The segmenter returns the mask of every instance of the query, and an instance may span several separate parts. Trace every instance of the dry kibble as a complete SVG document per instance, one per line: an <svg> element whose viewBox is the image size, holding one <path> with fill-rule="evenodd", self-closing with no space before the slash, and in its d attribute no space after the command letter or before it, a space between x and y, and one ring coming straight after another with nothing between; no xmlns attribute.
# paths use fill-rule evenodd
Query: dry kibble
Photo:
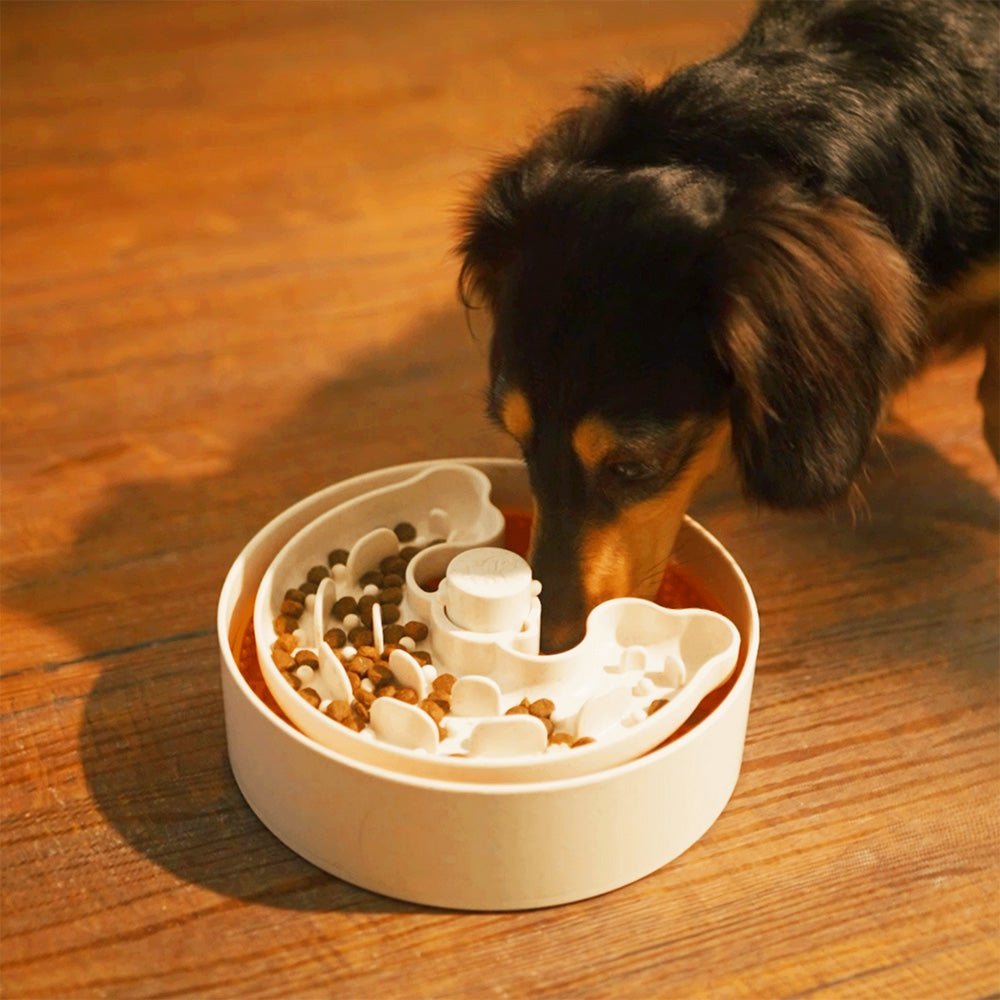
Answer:
<svg viewBox="0 0 1000 1000"><path fill-rule="evenodd" d="M418 703L419 699L417 692L413 688L405 687L401 687L397 692L395 696L397 700L414 705Z"/></svg>
<svg viewBox="0 0 1000 1000"><path fill-rule="evenodd" d="M555 723L549 718L542 718L540 721L545 725L546 731L549 736L554 732L555 728Z"/></svg>
<svg viewBox="0 0 1000 1000"><path fill-rule="evenodd" d="M374 584L376 586L381 587L383 583L383 574L377 570L371 570L364 573L359 580L362 587Z"/></svg>
<svg viewBox="0 0 1000 1000"><path fill-rule="evenodd" d="M546 719L550 717L554 710L554 704L550 699L544 698L540 698L530 703L528 707L530 714L539 718Z"/></svg>
<svg viewBox="0 0 1000 1000"><path fill-rule="evenodd" d="M574 742L574 737L570 734L563 731L558 731L552 733L549 737L548 742L552 745L562 745L571 746Z"/></svg>
<svg viewBox="0 0 1000 1000"><path fill-rule="evenodd" d="M403 543L413 541L416 537L417 532L415 526L411 523L403 521L397 524L393 530L398 540Z"/></svg>
<svg viewBox="0 0 1000 1000"><path fill-rule="evenodd" d="M307 581L319 584L325 579L329 577L329 569L325 566L317 565L310 568L306 576Z"/></svg>
<svg viewBox="0 0 1000 1000"><path fill-rule="evenodd" d="M351 706L352 711L355 717L361 722L366 725L369 723L370 719L369 711L367 706L356 699Z"/></svg>
<svg viewBox="0 0 1000 1000"><path fill-rule="evenodd" d="M348 550L342 549L334 549L328 553L328 565L332 568L338 565L346 565L349 555Z"/></svg>
<svg viewBox="0 0 1000 1000"><path fill-rule="evenodd" d="M394 645L398 644L405 634L403 626L396 624L391 624L383 628L383 637L387 646L391 644Z"/></svg>
<svg viewBox="0 0 1000 1000"><path fill-rule="evenodd" d="M413 639L418 642L425 640L428 635L428 626L422 622L413 620L406 623L403 627L405 635Z"/></svg>
<svg viewBox="0 0 1000 1000"><path fill-rule="evenodd" d="M383 605L397 605L401 603L403 595L401 587L393 587L391 588L384 588L379 595L379 602Z"/></svg>
<svg viewBox="0 0 1000 1000"><path fill-rule="evenodd" d="M663 698L651 701L647 708L647 715L651 715L668 703L669 699Z"/></svg>
<svg viewBox="0 0 1000 1000"><path fill-rule="evenodd" d="M352 670L347 670L347 676L354 695L356 697L359 690L361 690L361 677Z"/></svg>
<svg viewBox="0 0 1000 1000"><path fill-rule="evenodd" d="M304 605L305 603L306 594L296 588L291 588L285 592L283 600L292 601Z"/></svg>
<svg viewBox="0 0 1000 1000"><path fill-rule="evenodd" d="M373 661L379 659L379 654L375 646L366 644L357 647L357 655L361 656Z"/></svg>
<svg viewBox="0 0 1000 1000"><path fill-rule="evenodd" d="M304 610L304 603L291 600L286 598L282 603L279 610L281 614L295 618L300 618Z"/></svg>
<svg viewBox="0 0 1000 1000"><path fill-rule="evenodd" d="M300 650L294 657L295 663L300 666L306 665L318 670L319 664L319 660L317 655L310 650Z"/></svg>
<svg viewBox="0 0 1000 1000"><path fill-rule="evenodd" d="M321 700L319 695L312 687L304 687L299 690L299 695L313 707L318 707Z"/></svg>
<svg viewBox="0 0 1000 1000"><path fill-rule="evenodd" d="M419 707L429 715L436 723L440 724L447 711L436 701L431 699L425 699L419 703Z"/></svg>
<svg viewBox="0 0 1000 1000"><path fill-rule="evenodd" d="M357 602L355 598L350 596L344 596L335 602L332 608L332 612L335 618L342 621L349 614L355 613L357 606Z"/></svg>
<svg viewBox="0 0 1000 1000"><path fill-rule="evenodd" d="M369 611L377 599L375 595L365 594L357 602L357 612L360 616L364 611Z"/></svg>
<svg viewBox="0 0 1000 1000"><path fill-rule="evenodd" d="M588 745L595 742L594 738L585 736L578 739L570 745L574 748L577 748L583 746Z"/></svg>
<svg viewBox="0 0 1000 1000"><path fill-rule="evenodd" d="M383 684L376 689L375 693L376 697L387 697L394 698L398 692L397 688L392 682Z"/></svg>
<svg viewBox="0 0 1000 1000"><path fill-rule="evenodd" d="M406 570L407 560L398 556L387 556L380 564L380 568L383 574L404 575Z"/></svg>
<svg viewBox="0 0 1000 1000"><path fill-rule="evenodd" d="M383 624L393 624L397 622L400 616L400 609L398 605L394 604L386 604L381 607L381 613Z"/></svg>
<svg viewBox="0 0 1000 1000"><path fill-rule="evenodd" d="M327 706L325 712L327 716L338 722L342 723L352 715L351 705L347 701L339 700L333 700Z"/></svg>
<svg viewBox="0 0 1000 1000"><path fill-rule="evenodd" d="M430 655L427 651L419 650L413 650L409 652L417 661L417 662L423 666L430 665L432 661Z"/></svg>
<svg viewBox="0 0 1000 1000"><path fill-rule="evenodd" d="M371 669L375 664L375 660L366 656L356 655L350 662L350 669L362 677L368 676Z"/></svg>
<svg viewBox="0 0 1000 1000"><path fill-rule="evenodd" d="M399 558L405 562L408 562L414 558L421 550L418 546L405 546L400 551Z"/></svg>
<svg viewBox="0 0 1000 1000"><path fill-rule="evenodd" d="M287 633L278 637L274 645L290 653L295 649L298 644L296 637L291 633Z"/></svg>
<svg viewBox="0 0 1000 1000"><path fill-rule="evenodd" d="M360 625L350 630L348 634L348 639L352 645L356 646L363 645L371 645L374 640L374 635L370 629Z"/></svg>
<svg viewBox="0 0 1000 1000"><path fill-rule="evenodd" d="M375 699L374 693L362 687L355 691L354 693L356 700L362 704L367 708L370 708Z"/></svg>
<svg viewBox="0 0 1000 1000"><path fill-rule="evenodd" d="M304 581L298 588L304 595L314 594L317 592L319 583L311 580Z"/></svg>
<svg viewBox="0 0 1000 1000"><path fill-rule="evenodd" d="M288 651L278 647L273 650L273 661L278 668L283 670L288 669L295 665L295 661Z"/></svg>
<svg viewBox="0 0 1000 1000"><path fill-rule="evenodd" d="M280 615L274 619L274 626L275 630L278 635L290 634L299 626L296 620L284 615Z"/></svg>
<svg viewBox="0 0 1000 1000"><path fill-rule="evenodd" d="M347 639L346 633L341 628L332 628L324 634L324 640L334 649L340 649L346 645Z"/></svg>
<svg viewBox="0 0 1000 1000"><path fill-rule="evenodd" d="M281 671L282 675L291 686L297 691L301 686L301 682L293 670L286 668Z"/></svg>
<svg viewBox="0 0 1000 1000"><path fill-rule="evenodd" d="M456 681L456 677L449 673L443 673L434 678L432 683L432 687L435 692L441 692L450 695L452 689Z"/></svg>
<svg viewBox="0 0 1000 1000"><path fill-rule="evenodd" d="M391 670L385 665L381 663L371 663L366 674L376 688L392 679L393 676Z"/></svg>
<svg viewBox="0 0 1000 1000"><path fill-rule="evenodd" d="M432 691L428 697L428 700L436 702L444 711L446 713L450 711L451 707L451 700L448 694L441 692Z"/></svg>
<svg viewBox="0 0 1000 1000"><path fill-rule="evenodd" d="M509 716L514 715L530 715L529 708L521 704L517 704L508 709L504 714Z"/></svg>
<svg viewBox="0 0 1000 1000"><path fill-rule="evenodd" d="M384 588L403 587L405 583L405 580L403 576L396 574L386 574L383 579L381 585Z"/></svg>

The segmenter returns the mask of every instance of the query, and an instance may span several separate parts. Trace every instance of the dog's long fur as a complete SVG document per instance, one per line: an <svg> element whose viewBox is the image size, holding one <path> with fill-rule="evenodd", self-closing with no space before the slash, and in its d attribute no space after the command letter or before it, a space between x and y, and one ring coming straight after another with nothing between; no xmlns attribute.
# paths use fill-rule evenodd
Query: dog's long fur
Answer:
<svg viewBox="0 0 1000 1000"><path fill-rule="evenodd" d="M608 597L654 590L685 506L729 438L748 496L783 508L820 506L843 496L858 475L889 397L938 347L993 340L998 214L998 5L977 0L770 0L762 5L739 43L718 57L682 70L651 89L631 80L594 87L588 104L562 114L530 147L498 163L469 207L460 248L462 293L467 302L484 301L493 316L489 410L522 444L536 501L533 566L545 589L544 648L560 648L579 638L587 609ZM976 331L961 323L927 324L928 302L979 266L995 277Z"/></svg>

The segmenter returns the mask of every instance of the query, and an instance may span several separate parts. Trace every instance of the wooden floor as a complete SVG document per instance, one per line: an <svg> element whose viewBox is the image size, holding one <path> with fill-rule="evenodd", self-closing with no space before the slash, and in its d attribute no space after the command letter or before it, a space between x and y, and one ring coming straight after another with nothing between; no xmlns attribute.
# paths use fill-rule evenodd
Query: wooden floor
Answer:
<svg viewBox="0 0 1000 1000"><path fill-rule="evenodd" d="M216 596L231 560L259 526L297 499L349 474L419 457L511 453L481 417L484 339L470 336L455 297L454 207L491 154L522 139L596 70L654 74L708 54L737 35L749 9L743 3L3 4L2 17L3 900L1 990L4 997L176 996L517 997L976 997L999 989L997 472L980 439L973 395L977 357L933 371L904 396L865 484L867 514L781 516L745 507L726 475L714 483L694 511L741 561L760 599L762 644L743 773L732 803L704 840L664 870L606 897L551 910L502 915L438 912L377 897L323 874L282 847L245 806L226 765L214 620Z"/></svg>

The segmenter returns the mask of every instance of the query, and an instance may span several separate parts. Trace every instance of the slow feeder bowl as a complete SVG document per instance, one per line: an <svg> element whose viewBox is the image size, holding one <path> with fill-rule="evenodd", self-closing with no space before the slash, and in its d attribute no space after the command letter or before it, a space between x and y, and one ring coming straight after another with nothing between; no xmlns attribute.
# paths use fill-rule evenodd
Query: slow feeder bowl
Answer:
<svg viewBox="0 0 1000 1000"><path fill-rule="evenodd" d="M288 571L289 553L305 552L338 524L351 545L372 526L368 497L383 496L386 504L408 482L439 487L457 463L425 462L381 470L337 484L302 501L266 526L244 549L229 572L220 598L219 627L228 747L234 775L247 801L266 825L293 850L329 872L370 890L420 903L470 909L517 909L571 901L613 889L659 868L693 844L713 824L731 795L740 769L758 639L757 611L751 590L739 568L715 539L688 518L678 536L675 559L714 599L739 633L739 660L716 669L731 677L666 744L661 739L680 724L664 716L664 732L657 741L609 758L602 744L531 759L432 759L428 754L394 747L359 753L358 737L345 731L340 742L314 730L312 739L264 704L242 674L233 654L259 595L274 591L275 580L261 587L262 578ZM531 501L524 466L509 460L476 459L459 463L475 470L492 509L527 510ZM502 520L483 508L462 520L450 544L458 546L498 541ZM690 716L694 704L721 679L716 676L702 691L693 683L678 695L680 722ZM310 706L278 701L307 733L295 710ZM268 685L280 696L282 681L272 665ZM257 629L269 620L258 599ZM686 615L650 606L653 614ZM434 533L448 535L439 516ZM266 678L268 657L259 657Z"/></svg>

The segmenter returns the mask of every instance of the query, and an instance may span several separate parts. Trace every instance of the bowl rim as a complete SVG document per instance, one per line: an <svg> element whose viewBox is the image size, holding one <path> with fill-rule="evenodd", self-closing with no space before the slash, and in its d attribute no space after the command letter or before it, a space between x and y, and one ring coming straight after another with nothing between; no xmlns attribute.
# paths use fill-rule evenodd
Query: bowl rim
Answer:
<svg viewBox="0 0 1000 1000"><path fill-rule="evenodd" d="M426 467L442 462L466 463L487 473L489 468L512 470L524 467L518 459L489 457L427 459L374 469L325 486L280 512L258 530L239 552L226 574L219 596L216 620L221 659L232 681L258 714L285 736L294 738L304 749L313 751L337 764L365 773L374 779L419 789L474 795L499 795L544 794L555 789L569 789L614 780L628 772L652 765L666 756L682 752L699 734L719 724L726 705L737 698L744 687L752 684L759 645L759 614L756 599L748 580L736 560L714 535L687 514L683 519L682 531L696 533L728 564L747 599L751 626L746 637L746 652L741 670L733 686L709 716L681 736L634 759L604 770L573 777L523 782L495 782L455 781L404 774L363 762L324 746L306 735L268 708L250 686L240 669L230 643L232 617L226 609L226 598L237 585L236 578L261 541L302 510L319 501L323 494L345 484Z"/></svg>

